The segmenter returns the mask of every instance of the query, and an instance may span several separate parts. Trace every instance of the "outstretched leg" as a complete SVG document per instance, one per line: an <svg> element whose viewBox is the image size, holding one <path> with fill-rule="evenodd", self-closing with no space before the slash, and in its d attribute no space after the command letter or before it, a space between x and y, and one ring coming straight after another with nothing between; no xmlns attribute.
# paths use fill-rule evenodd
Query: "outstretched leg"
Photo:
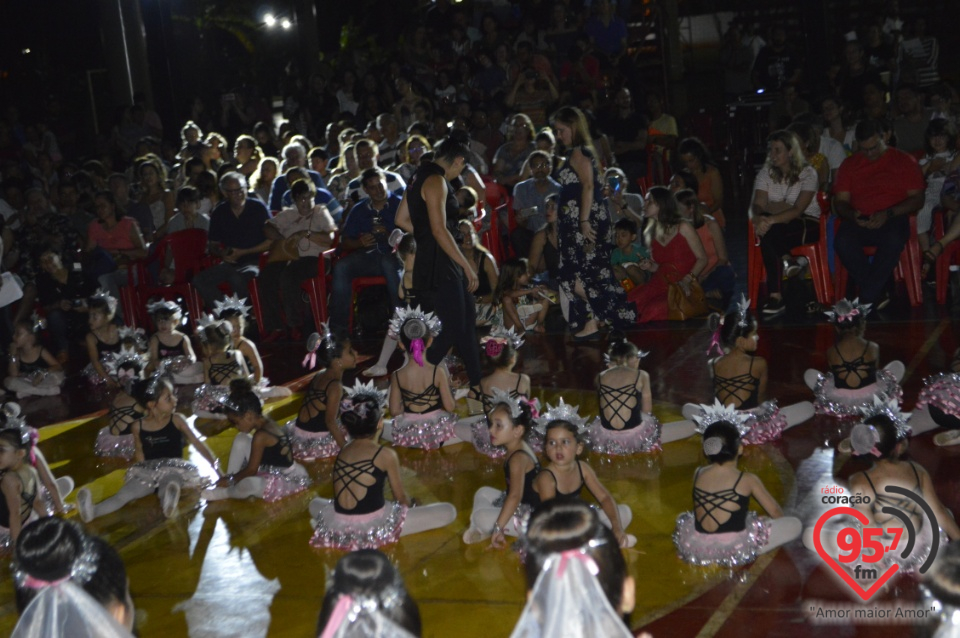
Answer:
<svg viewBox="0 0 960 638"><path fill-rule="evenodd" d="M433 529L444 527L454 522L456 518L456 509L451 503L435 503L426 505L409 508L401 530L401 537Z"/></svg>

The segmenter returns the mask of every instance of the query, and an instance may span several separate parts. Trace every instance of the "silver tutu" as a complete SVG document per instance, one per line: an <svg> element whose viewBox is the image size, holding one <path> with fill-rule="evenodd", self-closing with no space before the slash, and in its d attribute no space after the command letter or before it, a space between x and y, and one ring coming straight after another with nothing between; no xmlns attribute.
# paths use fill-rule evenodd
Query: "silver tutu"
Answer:
<svg viewBox="0 0 960 638"><path fill-rule="evenodd" d="M310 540L310 545L317 548L329 548L353 551L359 549L375 549L385 545L395 543L399 538L408 508L397 502L388 501L383 508L369 514L352 515L337 513L331 500L323 508L317 520L314 533Z"/></svg>
<svg viewBox="0 0 960 638"><path fill-rule="evenodd" d="M860 417L862 409L873 405L874 397L878 396L883 402L895 399L902 402L902 389L893 374L885 369L881 369L877 373L875 383L854 389L836 389L833 373L819 374L817 383L814 389L815 397L814 405L817 413L828 415L843 419Z"/></svg>
<svg viewBox="0 0 960 638"><path fill-rule="evenodd" d="M267 502L273 502L305 490L312 484L306 471L300 464L295 462L290 467L284 468L262 464L258 469L257 475L265 480L263 500Z"/></svg>
<svg viewBox="0 0 960 638"><path fill-rule="evenodd" d="M788 425L786 419L780 412L776 400L768 400L753 410L745 411L750 413L751 417L745 424L750 428L748 433L742 439L745 444L760 444L780 440L783 431Z"/></svg>
<svg viewBox="0 0 960 638"><path fill-rule="evenodd" d="M404 413L394 419L392 431L392 443L397 446L430 450L441 448L444 442L454 437L454 426L458 419L457 415L441 410L435 410L424 414Z"/></svg>
<svg viewBox="0 0 960 638"><path fill-rule="evenodd" d="M590 449L596 453L617 456L656 451L660 450L661 424L655 415L644 413L640 424L633 428L619 430L604 428L598 416L587 429L587 442Z"/></svg>
<svg viewBox="0 0 960 638"><path fill-rule="evenodd" d="M192 409L195 413L201 411L211 413L223 413L223 403L230 393L229 387L211 384L202 384L195 390L194 397L192 404Z"/></svg>
<svg viewBox="0 0 960 638"><path fill-rule="evenodd" d="M716 565L727 567L739 567L753 562L769 541L770 529L769 520L752 512L747 513L746 526L744 531L712 534L696 531L694 512L684 512L678 516L673 538L679 557L686 562L701 566Z"/></svg>
<svg viewBox="0 0 960 638"><path fill-rule="evenodd" d="M120 458L128 460L133 458L135 451L135 443L132 434L116 435L112 434L109 425L99 430L95 444L95 451L97 456L116 458Z"/></svg>
<svg viewBox="0 0 960 638"><path fill-rule="evenodd" d="M283 425L292 443L294 458L299 461L313 461L318 459L335 457L340 452L340 447L330 432L312 432L300 429L296 424L298 420L294 419Z"/></svg>
<svg viewBox="0 0 960 638"><path fill-rule="evenodd" d="M164 479L175 476L179 479L183 487L198 488L204 485L205 481L199 474L197 467L184 459L169 458L142 461L135 464L128 469L125 475L125 481L137 481L148 487L156 489Z"/></svg>

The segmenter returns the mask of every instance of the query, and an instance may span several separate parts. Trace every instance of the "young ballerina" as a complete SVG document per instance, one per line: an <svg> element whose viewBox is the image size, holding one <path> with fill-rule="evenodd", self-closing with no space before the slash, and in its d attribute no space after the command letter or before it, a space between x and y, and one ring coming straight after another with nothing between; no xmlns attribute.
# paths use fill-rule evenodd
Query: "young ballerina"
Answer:
<svg viewBox="0 0 960 638"><path fill-rule="evenodd" d="M129 582L123 562L117 551L102 539L89 535L74 521L52 517L39 520L25 527L17 543L12 567L12 577L17 610L20 616L12 635L17 638L67 636L74 638L131 638L135 612L129 589Z"/></svg>
<svg viewBox="0 0 960 638"><path fill-rule="evenodd" d="M324 334L312 333L307 342L308 353L303 365L312 369L317 359L324 367L311 380L296 418L285 424L292 440L294 457L301 462L336 456L347 442L347 436L339 422L339 407L343 390L343 372L356 368L357 354L348 338L337 338L330 331L327 323L321 325Z"/></svg>
<svg viewBox="0 0 960 638"><path fill-rule="evenodd" d="M693 436L695 430L692 421L681 421L662 425L652 413L652 397L649 374L640 368L640 360L649 353L642 352L621 332L612 332L608 354L609 367L596 377L598 396L599 415L589 427L588 436L591 450L599 454L624 455L659 450L661 444Z"/></svg>
<svg viewBox="0 0 960 638"><path fill-rule="evenodd" d="M698 429L703 435L703 451L710 465L696 469L693 484L693 511L685 512L678 517L673 539L680 558L693 564L737 567L750 563L757 557L799 537L803 528L799 518L783 515L781 508L757 476L738 469L738 461L743 451L742 437L746 434L749 421L742 412L715 404L702 407L701 415L697 417ZM762 517L749 510L751 496L761 505L770 518Z"/></svg>
<svg viewBox="0 0 960 638"><path fill-rule="evenodd" d="M27 460L34 443L30 431L24 427L4 427L0 432L0 513L0 551L7 552L17 540L24 525L28 522L46 514L42 499L38 498L40 485L40 481L37 471Z"/></svg>
<svg viewBox="0 0 960 638"><path fill-rule="evenodd" d="M824 374L812 369L806 371L804 378L807 385L814 391L816 412L842 418L859 417L862 409L872 405L874 398L900 400L903 393L899 383L906 369L900 361L892 361L883 368L879 368L879 345L864 338L867 315L870 311L871 304L860 304L858 298L851 301L842 298L831 310L825 313L835 327L837 338L835 345L827 350L826 355L829 371Z"/></svg>
<svg viewBox="0 0 960 638"><path fill-rule="evenodd" d="M178 330L183 322L183 311L179 304L170 300L161 300L147 305L147 309L151 316L157 331L148 341L149 362L145 374L151 374L156 371L169 373L176 385L203 383L203 365L197 361L189 336Z"/></svg>
<svg viewBox="0 0 960 638"><path fill-rule="evenodd" d="M932 440L936 446L951 446L960 444L960 347L954 353L949 372L937 374L924 379L924 384L908 422L911 429L911 437L940 427L946 430L935 435Z"/></svg>
<svg viewBox="0 0 960 638"><path fill-rule="evenodd" d="M397 309L390 323L390 333L397 335L401 348L409 355L404 366L393 374L389 394L389 408L394 418L385 425L382 438L398 446L428 449L436 449L445 444L462 442L455 437L454 429L458 417L454 414L455 402L450 387L450 380L445 367L432 365L424 357L425 352L440 331L440 321L431 313L423 313L419 307L412 309L407 307Z"/></svg>
<svg viewBox="0 0 960 638"><path fill-rule="evenodd" d="M192 409L194 413L201 418L223 420L227 418L222 409L222 403L229 393L229 385L232 380L250 376L242 353L233 347L232 328L229 321L215 321L202 327L200 335L204 353L203 364L204 384L196 389Z"/></svg>
<svg viewBox="0 0 960 638"><path fill-rule="evenodd" d="M625 529L632 519L632 513L628 505L616 503L609 492L600 482L593 469L578 458L585 448L580 434L585 427L584 420L574 413L562 416L558 410L543 414L540 420L546 421L544 451L549 463L541 469L534 482L534 488L543 504L552 500L581 500L584 488L596 499L603 513L603 522L610 527L621 547L633 547L636 543L636 537L625 533Z"/></svg>
<svg viewBox="0 0 960 638"><path fill-rule="evenodd" d="M108 425L99 430L95 446L96 456L116 457L128 460L132 459L135 452L135 446L131 429L132 424L144 417L144 411L132 394L132 384L142 380L146 364L146 356L133 349L124 348L116 358L108 362L107 368L112 377L117 379L120 387L111 402L108 414Z"/></svg>
<svg viewBox="0 0 960 638"><path fill-rule="evenodd" d="M117 493L94 505L91 490L85 486L77 492L77 506L81 519L85 522L116 511L128 503L155 492L159 495L163 515L168 518L175 515L183 487L199 487L202 481L196 466L183 458L184 448L187 442L217 471L219 464L208 446L200 440L193 428L181 414L175 412L177 401L172 382L164 376L154 375L134 386L134 395L146 411L146 415L131 426L135 445L134 464L126 472L123 485Z"/></svg>
<svg viewBox="0 0 960 638"><path fill-rule="evenodd" d="M30 396L54 396L60 394L64 378L62 365L48 350L39 343L37 334L46 324L35 314L31 319L19 322L15 325L13 339L9 349L8 375L4 380L4 388L15 393L18 399Z"/></svg>
<svg viewBox="0 0 960 638"><path fill-rule="evenodd" d="M711 327L715 328L710 348L722 346L724 353L709 363L714 382L715 399L720 405L736 407L748 417L749 432L744 435L743 444L760 444L779 439L784 430L812 418L815 410L810 402L802 402L780 409L775 400L768 400L766 396L767 376L767 363L764 358L755 355L759 338L756 318L749 312L749 300L743 295L733 311L722 317L715 314L710 317ZM689 404L682 409L686 419L693 419L702 409L695 405Z"/></svg>
<svg viewBox="0 0 960 638"><path fill-rule="evenodd" d="M527 602L510 638L533 638L559 636L592 636L608 638L632 638L628 617L635 607L636 588L616 539L608 527L601 522L594 509L582 502L555 499L536 509L532 515L525 535L526 559L525 563ZM651 638L645 632L640 638Z"/></svg>
<svg viewBox="0 0 960 638"><path fill-rule="evenodd" d="M550 305L542 299L537 299L538 295L546 291L542 286L530 287L530 276L527 258L512 258L503 262L493 300L502 307L503 326L521 332L532 330L541 333L545 331L544 323Z"/></svg>
<svg viewBox="0 0 960 638"><path fill-rule="evenodd" d="M321 638L343 638L349 636L369 635L369 628L376 627L377 635L403 638L421 635L421 618L416 602L411 598L398 571L382 552L372 549L362 549L350 553L339 560L328 580L316 633Z"/></svg>
<svg viewBox="0 0 960 638"><path fill-rule="evenodd" d="M263 365L259 352L255 343L243 335L246 329L246 318L251 307L246 305L247 298L240 298L235 294L214 303L214 314L221 320L227 321L231 327L232 348L240 352L246 365L247 369L253 378L254 390L262 400L287 397L292 394L291 390L283 386L269 386L269 379L264 376Z"/></svg>
<svg viewBox="0 0 960 638"><path fill-rule="evenodd" d="M85 341L90 363L82 372L93 385L107 384L116 387L116 382L107 372L104 362L119 353L122 345L118 326L114 320L117 308L117 299L102 289L98 289L87 301L89 332L86 336Z"/></svg>
<svg viewBox="0 0 960 638"><path fill-rule="evenodd" d="M291 441L288 435L277 423L263 415L261 402L248 379L237 379L230 383L231 392L224 406L229 419L239 432L233 440L227 466L227 474L217 482L216 487L201 491L201 498L210 501L231 498L237 499L260 498L267 502L273 502L304 490L310 485L310 479L305 469L294 460Z"/></svg>
<svg viewBox="0 0 960 638"><path fill-rule="evenodd" d="M400 465L395 451L380 445L378 440L383 427L383 413L386 392L378 390L371 384L358 384L345 390L345 397L340 406L340 420L352 439L338 454L332 473L334 499L315 498L310 504L309 510L316 528L310 542L313 547L350 550L375 548L397 541L399 537L447 526L456 519L456 508L448 503L418 505L406 495L400 476ZM385 501L384 487L388 479L395 501Z"/></svg>
<svg viewBox="0 0 960 638"><path fill-rule="evenodd" d="M899 564L901 571L913 572L925 562L931 550L934 534L942 536L944 532L952 542L960 538L960 529L949 510L945 508L936 493L931 477L922 466L905 458L910 429L895 399L883 400L877 397L871 405L862 410L863 421L854 426L850 439L853 453L874 461L869 469L852 475L849 480L850 493L871 497L858 500L854 507L867 517L868 522L863 527L880 527L888 531L879 538L885 546L891 546L895 537L889 533L890 528L906 528L902 520L884 510L891 508L906 516L915 532L916 544L907 557L903 559L900 545L897 550L884 553L879 562L880 574L892 563ZM889 493L885 488L892 485L903 488L918 495L928 504L936 519L937 527L930 525L924 512L914 499ZM831 556L838 556L837 534L821 531L821 544ZM815 550L813 539L815 531L805 534L805 545Z"/></svg>
<svg viewBox="0 0 960 638"><path fill-rule="evenodd" d="M404 233L399 229L394 229L389 238L388 243L394 247L403 266L401 271L398 297L406 305L412 307L419 307L416 294L413 288L413 271L416 254L416 241L412 233ZM363 375L370 378L386 376L388 372L387 365L397 347L397 339L388 332L384 339L380 355L376 363L363 371Z"/></svg>
<svg viewBox="0 0 960 638"><path fill-rule="evenodd" d="M0 429L18 429L26 432L30 440L30 446L27 450L26 457L29 463L36 471L40 481L40 498L43 516L51 512L62 515L67 511L63 499L74 489L74 480L69 476L55 477L37 443L39 436L38 430L29 426L22 415L19 404L12 402L7 402L0 407Z"/></svg>
<svg viewBox="0 0 960 638"><path fill-rule="evenodd" d="M488 416L492 444L505 447L506 459L503 466L507 490L503 491L490 487L481 487L475 494L470 526L463 534L463 541L468 544L478 543L489 537L493 548L502 548L506 545L505 535L520 536L530 513L541 501L533 485L540 468L539 462L526 439L533 428L533 416L530 404L522 400L513 399L499 390L494 390L494 406Z"/></svg>

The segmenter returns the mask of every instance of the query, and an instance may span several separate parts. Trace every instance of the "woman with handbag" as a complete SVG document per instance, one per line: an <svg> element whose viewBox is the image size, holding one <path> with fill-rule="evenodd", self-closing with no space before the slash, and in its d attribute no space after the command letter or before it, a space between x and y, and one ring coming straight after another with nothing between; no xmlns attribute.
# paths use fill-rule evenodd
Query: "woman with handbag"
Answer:
<svg viewBox="0 0 960 638"><path fill-rule="evenodd" d="M282 308L292 341L302 340L303 305L301 301L300 287L304 281L317 275L317 260L322 252L330 247L336 226L327 208L323 205L314 203L316 188L310 179L296 181L290 189L295 208L287 208L265 223L264 234L273 241L267 263L258 276L258 285L262 300L263 324L260 328L264 343L274 341L285 335L280 314Z"/></svg>
<svg viewBox="0 0 960 638"><path fill-rule="evenodd" d="M628 298L636 304L639 323L661 320L683 320L707 313L707 304L698 278L707 265L708 259L701 240L692 225L681 217L678 202L667 187L657 186L651 188L647 195L643 214L655 222L647 225L645 241L651 251L651 259L640 259L639 268L652 274L648 282L628 292Z"/></svg>

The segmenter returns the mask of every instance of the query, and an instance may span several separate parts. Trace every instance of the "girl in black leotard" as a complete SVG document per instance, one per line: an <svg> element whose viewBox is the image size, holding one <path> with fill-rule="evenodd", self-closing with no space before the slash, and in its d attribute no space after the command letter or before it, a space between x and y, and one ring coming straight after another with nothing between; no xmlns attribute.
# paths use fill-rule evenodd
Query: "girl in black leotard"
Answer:
<svg viewBox="0 0 960 638"><path fill-rule="evenodd" d="M114 360L108 363L108 372L120 382L121 388L114 396L111 402L107 418L109 423L99 431L95 445L95 451L98 456L122 458L129 461L133 458L135 447L131 427L144 416L145 411L131 394L132 384L142 379L147 360L145 356L131 349L124 349Z"/></svg>
<svg viewBox="0 0 960 638"><path fill-rule="evenodd" d="M798 537L802 530L801 521L794 517L784 517L780 507L757 476L740 471L737 466L742 453L741 436L744 426L742 417L734 413L726 414L721 410L713 411L704 405L703 452L711 464L697 469L694 477L693 490L694 510L679 515L673 539L680 557L689 562L701 565L717 564L728 567L740 566L753 561L756 557ZM758 516L748 510L751 495L773 519Z"/></svg>
<svg viewBox="0 0 960 638"><path fill-rule="evenodd" d="M396 541L399 537L448 525L456 519L456 509L450 503L438 503L413 507L416 503L406 495L400 476L399 460L395 452L380 445L378 441L383 425L384 393L371 385L358 384L346 391L340 406L341 421L351 438L338 455L332 473L334 499L315 498L310 504L309 511L316 527L310 542L314 547L328 547L348 550L376 548ZM387 480L396 501L385 501L384 487Z"/></svg>
<svg viewBox="0 0 960 638"><path fill-rule="evenodd" d="M96 294L87 300L89 332L86 336L85 341L90 363L84 370L84 374L90 382L96 385L105 383L113 387L118 387L118 382L109 375L103 363L120 352L122 345L118 327L114 320L117 307L117 299L111 296L104 291L98 290Z"/></svg>
<svg viewBox="0 0 960 638"><path fill-rule="evenodd" d="M837 337L835 345L828 349L825 355L829 371L823 374L811 369L804 374L805 381L816 395L815 406L818 413L844 418L858 418L862 409L871 407L875 396L881 400L901 399L902 391L899 382L906 370L901 362L893 361L881 369L879 365L879 345L864 338L867 315L870 311L870 304L861 305L855 300L842 299L830 310L825 313L835 328Z"/></svg>
<svg viewBox="0 0 960 638"><path fill-rule="evenodd" d="M222 409L222 402L229 393L228 386L233 379L246 378L250 375L243 356L239 350L233 348L233 342L231 336L231 325L228 321L220 320L205 326L200 333L204 355L203 361L204 383L197 389L192 406L194 414L202 418L223 420L227 418Z"/></svg>
<svg viewBox="0 0 960 638"><path fill-rule="evenodd" d="M43 328L45 323L38 319L30 319L17 322L14 328L13 342L9 349L8 376L4 380L4 388L17 394L17 399L29 396L54 396L61 393L60 387L64 379L62 366L56 358L38 342L37 331Z"/></svg>
<svg viewBox="0 0 960 638"><path fill-rule="evenodd" d="M308 361L315 355L324 368L315 375L307 388L296 418L287 423L286 428L290 431L294 456L297 460L308 461L335 456L347 442L346 434L340 424L338 407L341 401L343 372L356 368L357 355L349 339L337 337L327 330L327 325L322 324L323 335L315 332L308 340Z"/></svg>
<svg viewBox="0 0 960 638"><path fill-rule="evenodd" d="M470 528L462 535L465 543L477 543L489 537L493 548L502 548L506 544L505 535L518 536L524 527L525 520L540 502L539 496L533 488L533 483L540 469L539 462L526 439L533 426L531 407L525 400L516 401L504 396L501 402L496 403L488 416L491 440L494 445L505 447L506 460L503 466L507 490L503 491L490 487L481 487L475 494Z"/></svg>
<svg viewBox="0 0 960 638"><path fill-rule="evenodd" d="M412 233L404 233L399 229L394 229L389 239L390 245L394 247L403 265L400 275L400 280L398 296L402 304L415 308L420 306L416 293L413 287L413 272L416 255L416 241ZM366 377L382 377L388 374L387 366L397 346L397 340L388 333L384 338L380 355L376 363L361 372Z"/></svg>
<svg viewBox="0 0 960 638"><path fill-rule="evenodd" d="M148 341L149 363L145 373L150 374L157 370L162 370L171 374L175 384L195 384L203 382L203 373L202 364L198 363L189 336L178 330L183 321L183 313L179 304L174 301L160 300L147 306L157 331Z"/></svg>
<svg viewBox="0 0 960 638"><path fill-rule="evenodd" d="M202 492L200 497L208 501L229 498L243 499L253 497L272 502L304 490L309 486L310 480L305 469L294 461L292 443L287 433L276 423L262 414L262 404L247 379L238 379L231 382L231 392L225 405L225 410L231 422L239 432L233 441L227 466L227 476L219 480L216 487Z"/></svg>
<svg viewBox="0 0 960 638"><path fill-rule="evenodd" d="M77 507L82 520L87 523L97 517L117 511L124 505L155 492L159 495L163 515L168 518L175 515L182 487L198 487L202 483L197 467L184 459L184 447L189 442L216 471L219 466L215 456L183 416L175 412L177 401L172 383L166 377L155 375L135 385L133 394L146 410L146 415L131 426L136 448L134 456L135 463L126 473L123 485L117 493L95 505L89 488L81 488L77 494Z"/></svg>
<svg viewBox="0 0 960 638"><path fill-rule="evenodd" d="M36 470L27 460L33 445L30 433L25 427L8 427L0 430L0 510L0 549L6 550L15 543L24 524L46 514L42 499L37 498L40 484L40 480Z"/></svg>
<svg viewBox="0 0 960 638"><path fill-rule="evenodd" d="M714 331L711 347L722 347L722 355L708 362L714 382L714 398L721 406L730 406L750 413L749 430L743 437L744 444L759 444L779 439L784 430L807 420L815 414L811 402L803 402L780 409L775 400L768 400L766 395L767 377L767 363L764 358L755 355L759 339L757 322L749 309L750 300L742 295L733 311L722 317L717 314L710 315L709 322ZM684 416L691 420L698 407L689 405L684 408Z"/></svg>
<svg viewBox="0 0 960 638"><path fill-rule="evenodd" d="M613 532L621 547L633 547L637 538L624 532L632 519L632 511L626 504L617 504L607 489L603 486L590 466L578 458L584 449L579 427L566 418L553 419L548 411L541 419L547 419L544 452L550 463L540 471L534 483L534 488L543 503L553 499L570 500L581 499L584 487L596 499L603 513L600 518Z"/></svg>
<svg viewBox="0 0 960 638"><path fill-rule="evenodd" d="M436 449L448 442L462 442L454 435L454 428L457 418L454 413L455 403L450 386L450 380L445 367L435 365L426 360L424 354L441 329L439 323L432 313L424 314L419 309L397 308L390 325L390 332L396 335L403 350L409 355L404 366L392 375L389 397L390 410L395 419L384 428L383 438L399 446L429 449Z"/></svg>

